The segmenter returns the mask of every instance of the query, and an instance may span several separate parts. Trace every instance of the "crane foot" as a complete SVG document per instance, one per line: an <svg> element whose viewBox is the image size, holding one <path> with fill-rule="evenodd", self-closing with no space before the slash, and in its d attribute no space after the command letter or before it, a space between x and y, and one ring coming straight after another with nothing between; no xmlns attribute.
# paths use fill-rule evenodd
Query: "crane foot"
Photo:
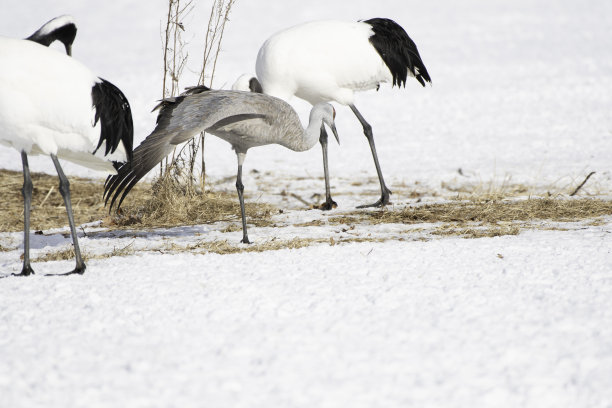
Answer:
<svg viewBox="0 0 612 408"><path fill-rule="evenodd" d="M57 274L46 274L43 276L67 276L75 274L83 275L86 269L85 263L81 265L77 265L74 270L73 270L69 272Z"/></svg>
<svg viewBox="0 0 612 408"><path fill-rule="evenodd" d="M390 194L392 194L390 190L387 189L380 199L375 202L376 203L361 205L356 208L358 208L382 207L391 204L390 199Z"/></svg>
<svg viewBox="0 0 612 408"><path fill-rule="evenodd" d="M30 265L24 265L23 269L22 270L19 274L12 274L12 276L24 277L26 276L33 275L35 274L33 269L32 269Z"/></svg>
<svg viewBox="0 0 612 408"><path fill-rule="evenodd" d="M314 208L319 209L323 211L328 211L337 208L337 203L330 197L323 203L314 207Z"/></svg>

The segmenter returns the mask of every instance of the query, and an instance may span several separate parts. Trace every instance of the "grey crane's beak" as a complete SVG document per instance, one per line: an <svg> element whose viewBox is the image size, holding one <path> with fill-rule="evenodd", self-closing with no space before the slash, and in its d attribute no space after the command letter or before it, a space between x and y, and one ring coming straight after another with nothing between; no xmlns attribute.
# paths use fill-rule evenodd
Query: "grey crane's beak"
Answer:
<svg viewBox="0 0 612 408"><path fill-rule="evenodd" d="M70 44L64 44L65 46L66 52L68 56L72 56L72 45Z"/></svg>
<svg viewBox="0 0 612 408"><path fill-rule="evenodd" d="M338 134L336 129L335 124L332 123L330 126L331 129L338 143L339 145L340 143L340 142Z"/></svg>

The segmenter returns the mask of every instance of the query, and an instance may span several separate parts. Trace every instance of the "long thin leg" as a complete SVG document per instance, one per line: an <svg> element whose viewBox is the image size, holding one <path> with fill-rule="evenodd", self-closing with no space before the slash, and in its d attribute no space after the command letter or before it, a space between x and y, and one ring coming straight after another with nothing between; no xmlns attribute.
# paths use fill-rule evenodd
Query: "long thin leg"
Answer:
<svg viewBox="0 0 612 408"><path fill-rule="evenodd" d="M246 219L244 201L243 195L244 187L242 181L242 167L246 154L244 153L237 153L238 167L236 185L237 190L240 204L242 221L243 231L243 237L241 241L242 243L249 244L251 243L248 238L247 231Z"/></svg>
<svg viewBox="0 0 612 408"><path fill-rule="evenodd" d="M387 187L384 180L377 155L371 126L360 113L354 105L350 105L350 108L357 117L363 127L364 133L369 143L379 179L381 190L381 198L375 203L367 205L358 206L358 208L379 207L389 204L389 197L392 192Z"/></svg>
<svg viewBox="0 0 612 408"><path fill-rule="evenodd" d="M70 184L63 171L56 155L51 155L54 164L58 174L60 182L59 189L64 201L68 216L70 229L75 253L76 263L76 268L72 271L61 275L80 274L84 274L86 267L82 259L78 242L71 204L70 189Z"/></svg>
<svg viewBox="0 0 612 408"><path fill-rule="evenodd" d="M318 208L325 211L330 210L337 207L337 203L332 199L330 189L329 175L328 164L328 137L327 133L323 124L322 124L321 128L320 139L319 139L322 149L324 170L325 184L326 202L318 206Z"/></svg>
<svg viewBox="0 0 612 408"><path fill-rule="evenodd" d="M18 274L12 274L15 276L28 276L35 273L34 272L30 264L30 217L32 194L33 185L29 169L28 158L26 153L22 151L21 155L22 159L24 182L22 190L22 194L24 198L24 259L22 271Z"/></svg>

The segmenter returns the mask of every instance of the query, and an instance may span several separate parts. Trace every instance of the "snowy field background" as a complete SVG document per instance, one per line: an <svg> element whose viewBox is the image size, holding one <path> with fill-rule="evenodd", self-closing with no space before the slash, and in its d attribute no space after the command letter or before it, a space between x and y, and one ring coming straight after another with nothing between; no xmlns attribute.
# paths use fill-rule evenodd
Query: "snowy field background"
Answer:
<svg viewBox="0 0 612 408"><path fill-rule="evenodd" d="M445 238L419 242L396 226L360 231L406 238L379 243L320 244L303 249L229 255L139 252L129 256L90 260L84 277L0 279L0 407L216 406L417 407L457 406L612 407L612 219L596 224L575 224L561 230L525 231L516 236L477 239ZM357 105L373 126L382 167L396 207L415 202L407 196L412 187L447 196L443 185L523 183L535 193L567 193L591 171L597 171L581 194L603 197L612 196L612 3L604 0L484 1L304 1L262 2L239 0L230 16L214 86L228 89L240 73L253 71L258 47L273 32L308 19L334 18L353 20L382 16L396 19L416 42L434 83L425 89L412 79L405 90L389 89L359 95ZM161 94L161 26L168 6L162 1L21 1L1 0L0 35L25 38L51 17L70 12L80 26L73 55L120 87L129 99L134 113L136 145L152 130L156 118L150 111ZM244 181L249 200L270 201L290 212L285 216L297 222L321 216L298 202L279 199L280 190L291 189L306 197L323 191L320 149L298 154L278 147L261 147L248 153ZM330 144L330 169L338 213L376 198L378 186L370 153L361 129L348 108L338 107L337 123L342 145ZM95 234L80 238L84 251L97 252L131 244L137 248L153 248L161 241L193 242L217 237L238 242L241 232L221 234L215 225L172 229L132 238ZM235 156L227 143L208 138L207 169L213 181L235 176ZM185 24L191 45L189 69L196 72L209 10L208 2L201 2ZM0 243L14 250L0 252L1 274L20 271L21 233L0 233ZM54 232L31 238L35 253L69 246L69 240ZM276 237L292 238L300 229L249 228L250 238L258 243ZM18 152L1 147L0 167L21 170ZM49 158L31 158L31 170L55 174ZM69 270L72 261L33 265L38 272ZM327 224L307 234L339 237L344 233ZM102 177L67 163L66 173ZM294 104L304 119L310 106L295 99ZM181 86L195 84L195 74L187 72ZM216 187L233 191L233 179Z"/></svg>

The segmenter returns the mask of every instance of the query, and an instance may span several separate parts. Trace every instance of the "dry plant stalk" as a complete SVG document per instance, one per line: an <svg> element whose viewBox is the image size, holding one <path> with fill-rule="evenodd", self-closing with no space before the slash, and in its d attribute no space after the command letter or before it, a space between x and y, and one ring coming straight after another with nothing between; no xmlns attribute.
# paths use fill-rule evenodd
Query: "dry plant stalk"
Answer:
<svg viewBox="0 0 612 408"><path fill-rule="evenodd" d="M160 166L160 179L169 178L173 181L163 181L158 185L174 188L169 194L185 194L190 197L194 197L204 192L205 182L204 137L203 132L199 138L194 138L179 150L174 152L170 164L168 164L168 159ZM186 64L188 55L184 50L186 44L182 37L185 27L183 20L194 8L191 0L181 4L181 0L169 0L164 43L164 66L163 97L171 97L179 94L179 79ZM203 84L204 78L209 77L211 87L221 46L225 25L228 19L231 8L236 0L214 0L211 9L204 47L203 63L200 71L199 84ZM197 155L200 150L201 156L201 167L199 177L195 176ZM175 181L187 187L175 189L176 185ZM210 67L212 63L212 73L207 75ZM199 179L199 188L194 184Z"/></svg>
<svg viewBox="0 0 612 408"><path fill-rule="evenodd" d="M168 0L168 11L166 23L165 34L163 41L163 58L164 62L163 71L163 79L162 98L176 96L179 92L179 81L188 58L188 54L184 51L186 44L182 37L182 32L186 31L182 21L193 9L192 0L185 1L183 6L181 6L180 0Z"/></svg>
<svg viewBox="0 0 612 408"><path fill-rule="evenodd" d="M214 0L211 9L205 39L202 67L200 71L200 76L198 82L199 85L203 85L207 76L207 69L212 65L208 86L212 88L217 62L221 49L221 45L226 24L229 19L230 12L236 0ZM204 190L206 178L206 169L204 156L205 150L205 133L201 132L199 140L195 139L191 142L199 145L201 149L201 166L200 181L201 189Z"/></svg>
<svg viewBox="0 0 612 408"><path fill-rule="evenodd" d="M214 0L209 18L205 40L202 68L200 73L199 84L204 85L207 69L212 62L212 71L209 77L210 80L208 86L212 87L217 62L221 47L225 26L229 18L230 11L236 0Z"/></svg>
<svg viewBox="0 0 612 408"><path fill-rule="evenodd" d="M571 196L575 196L578 192L585 184L589 179L592 176L597 172L591 171L582 182L581 184L577 186L575 190L569 195Z"/></svg>
<svg viewBox="0 0 612 408"><path fill-rule="evenodd" d="M165 31L163 41L163 64L162 99L175 96L179 93L179 81L188 59L188 54L184 51L186 44L181 35L185 30L183 20L193 9L192 0L186 0L181 7L181 0L168 0L168 10ZM168 168L174 164L175 152L169 166L167 157L165 162L160 163L160 176L162 176Z"/></svg>

